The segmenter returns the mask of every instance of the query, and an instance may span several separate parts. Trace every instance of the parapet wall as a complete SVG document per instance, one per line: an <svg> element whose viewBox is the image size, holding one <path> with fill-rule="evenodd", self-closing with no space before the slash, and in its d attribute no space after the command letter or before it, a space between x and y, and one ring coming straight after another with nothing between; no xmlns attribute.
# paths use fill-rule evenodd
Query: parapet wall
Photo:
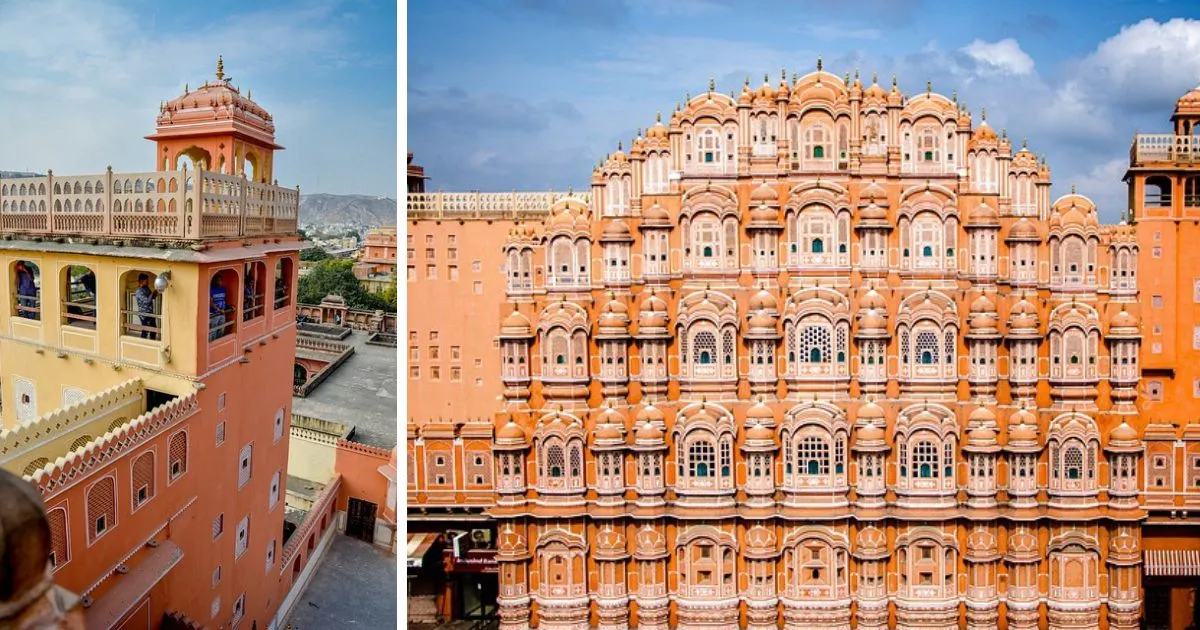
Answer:
<svg viewBox="0 0 1200 630"><path fill-rule="evenodd" d="M0 431L0 463L14 464L18 458L69 434L102 417L112 415L129 407L131 417L144 413L145 387L141 379L132 379L80 401L54 410L27 424Z"/></svg>
<svg viewBox="0 0 1200 630"><path fill-rule="evenodd" d="M82 448L58 458L27 477L38 489L45 501L83 479L92 471L104 466L143 444L165 430L198 412L200 408L195 392L177 398L139 416L133 420L105 433Z"/></svg>

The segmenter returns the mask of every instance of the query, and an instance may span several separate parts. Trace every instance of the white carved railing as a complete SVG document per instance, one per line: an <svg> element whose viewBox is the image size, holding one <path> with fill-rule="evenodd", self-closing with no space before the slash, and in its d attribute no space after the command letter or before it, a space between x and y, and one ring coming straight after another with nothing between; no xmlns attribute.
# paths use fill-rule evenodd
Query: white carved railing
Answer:
<svg viewBox="0 0 1200 630"><path fill-rule="evenodd" d="M1187 162L1200 161L1200 136L1178 136L1171 134L1137 134L1131 147L1131 162L1135 164L1147 162Z"/></svg>
<svg viewBox="0 0 1200 630"><path fill-rule="evenodd" d="M59 177L52 174L43 177L0 179L0 228L7 232L61 236L133 237L197 240L202 238L281 235L295 235L297 230L299 195L297 190L251 182L243 178L200 170L186 170L121 173Z"/></svg>
<svg viewBox="0 0 1200 630"><path fill-rule="evenodd" d="M407 213L409 219L511 219L544 217L558 200L569 196L589 203L589 193L553 192L536 193L528 192L494 193L468 192L440 192L436 193L410 193L407 198Z"/></svg>

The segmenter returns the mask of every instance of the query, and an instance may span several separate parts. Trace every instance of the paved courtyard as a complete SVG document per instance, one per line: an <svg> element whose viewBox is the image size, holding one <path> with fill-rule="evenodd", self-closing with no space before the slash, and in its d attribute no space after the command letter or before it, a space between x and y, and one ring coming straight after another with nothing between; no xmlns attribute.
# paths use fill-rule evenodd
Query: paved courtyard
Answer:
<svg viewBox="0 0 1200 630"><path fill-rule="evenodd" d="M307 588L295 605L289 622L293 630L322 630L332 628L395 629L398 607L396 598L397 578L397 558L368 543L341 535L335 535L330 547Z"/></svg>

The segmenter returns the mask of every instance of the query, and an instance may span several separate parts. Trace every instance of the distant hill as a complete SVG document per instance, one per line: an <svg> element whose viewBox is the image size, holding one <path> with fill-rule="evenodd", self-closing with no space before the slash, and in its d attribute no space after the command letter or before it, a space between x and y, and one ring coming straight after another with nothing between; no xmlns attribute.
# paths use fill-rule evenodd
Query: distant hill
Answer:
<svg viewBox="0 0 1200 630"><path fill-rule="evenodd" d="M396 199L359 195L307 194L302 194L300 201L300 224L305 225L328 226L334 225L341 226L371 227L396 225L398 205Z"/></svg>
<svg viewBox="0 0 1200 630"><path fill-rule="evenodd" d="M14 178L37 177L43 176L43 174L29 172L9 171L0 170L0 178Z"/></svg>

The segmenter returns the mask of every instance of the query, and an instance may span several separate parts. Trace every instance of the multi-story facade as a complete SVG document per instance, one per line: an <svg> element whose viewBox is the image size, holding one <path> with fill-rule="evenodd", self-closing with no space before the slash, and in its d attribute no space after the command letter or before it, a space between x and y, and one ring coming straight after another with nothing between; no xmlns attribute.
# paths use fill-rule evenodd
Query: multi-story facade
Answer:
<svg viewBox="0 0 1200 630"><path fill-rule="evenodd" d="M300 537L287 543L282 532L291 400L291 368L295 355L295 285L300 241L297 235L298 191L271 185L275 127L269 114L230 83L218 62L217 78L162 105L157 123L153 172L0 179L1 292L9 298L0 312L0 375L4 397L0 464L33 482L46 506L52 537L50 568L54 582L82 595L88 628L156 628L185 619L205 627L268 628L299 569Z"/></svg>
<svg viewBox="0 0 1200 630"><path fill-rule="evenodd" d="M808 628L1136 628L1141 604L1140 422L1137 416L1140 343L1137 255L1147 246L1130 225L1101 225L1094 203L1074 191L1052 202L1048 165L928 86L914 95L821 71L729 96L708 88L595 169L590 200L568 196L555 201L541 225L516 228L504 243L506 290L499 340L504 411L495 416L494 477L502 628L620 628Z"/></svg>
<svg viewBox="0 0 1200 630"><path fill-rule="evenodd" d="M1133 141L1126 180L1129 186L1129 207L1135 222L1139 251L1137 275L1140 285L1145 341L1141 349L1142 385L1139 410L1144 427L1145 455L1143 502L1149 517L1144 524L1147 628L1182 628L1200 624L1200 607L1195 605L1200 578L1200 426L1200 367L1194 359L1200 351L1200 255L1189 247L1200 235L1200 87L1179 98L1171 119L1173 133L1137 135Z"/></svg>

